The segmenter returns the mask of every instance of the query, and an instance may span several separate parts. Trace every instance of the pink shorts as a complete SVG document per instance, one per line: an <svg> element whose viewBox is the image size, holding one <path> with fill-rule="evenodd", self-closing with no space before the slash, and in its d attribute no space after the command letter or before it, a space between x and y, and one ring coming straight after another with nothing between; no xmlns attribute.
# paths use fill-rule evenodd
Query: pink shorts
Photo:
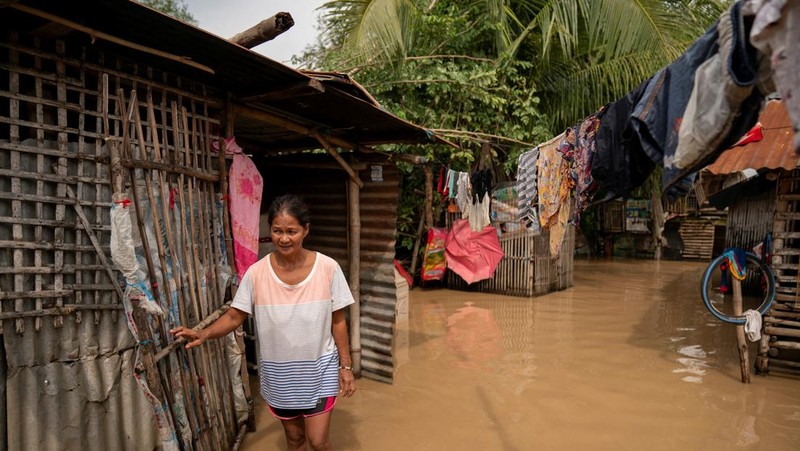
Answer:
<svg viewBox="0 0 800 451"><path fill-rule="evenodd" d="M290 420L302 417L309 417L325 413L332 410L336 402L337 398L336 396L320 398L314 407L306 409L290 409L276 408L267 404L270 411L275 417L281 420Z"/></svg>

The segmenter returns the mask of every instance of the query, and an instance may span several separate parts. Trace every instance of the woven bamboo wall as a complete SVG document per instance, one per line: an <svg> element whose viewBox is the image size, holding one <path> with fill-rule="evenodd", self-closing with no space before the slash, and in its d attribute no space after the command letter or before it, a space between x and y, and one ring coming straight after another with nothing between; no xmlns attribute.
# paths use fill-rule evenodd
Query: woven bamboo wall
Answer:
<svg viewBox="0 0 800 451"><path fill-rule="evenodd" d="M188 277L192 297L179 307L190 326L224 302L216 284L210 243L218 228L215 180L220 178L208 151L210 129L218 129L219 95L212 94L205 85L108 53L101 53L86 41L42 39L5 30L0 35L0 235L0 325L8 361L7 402L9 426L7 439L10 449L154 449L160 445L153 408L133 378L136 353L153 355L165 341L167 321L152 319L152 336L137 343L129 331L121 298L124 282L110 262L110 211L112 204L108 135L122 143L129 137L121 159L128 192L139 196L132 206L153 215L172 188L188 196L175 201L191 225L182 236L194 236L192 255L171 260L170 270L186 282L186 268L209 277L207 286ZM225 449L235 440L236 426L230 392L227 366L222 342L188 356L170 356L159 363L162 374L136 373L160 382L167 416L182 408L186 424L175 422L180 441L214 449ZM170 304L172 297L158 269L151 287L175 322L178 308ZM154 241L162 239L151 216L142 216L141 232ZM153 161L153 141L160 140L165 161ZM205 405L201 405L200 385L213 387ZM147 99L152 98L155 121L148 121ZM135 91L139 107L129 107ZM185 138L175 138L179 127Z"/></svg>

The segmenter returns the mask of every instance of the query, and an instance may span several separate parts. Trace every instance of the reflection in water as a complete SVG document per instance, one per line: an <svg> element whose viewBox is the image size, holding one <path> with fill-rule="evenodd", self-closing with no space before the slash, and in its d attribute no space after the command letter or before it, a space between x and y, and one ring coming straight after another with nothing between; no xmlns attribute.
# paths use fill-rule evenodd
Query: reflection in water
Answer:
<svg viewBox="0 0 800 451"><path fill-rule="evenodd" d="M576 261L575 288L531 299L436 289L411 291L408 322L398 326L395 342L396 377L393 385L361 379L356 397L339 401L332 417L332 444L338 450L677 450L800 450L800 378L777 374L752 378L752 384L741 384L734 327L716 321L704 308L697 292L703 263L632 261ZM259 406L257 412L258 431L246 436L242 450L284 449L281 426ZM750 344L751 359L757 354L756 344Z"/></svg>

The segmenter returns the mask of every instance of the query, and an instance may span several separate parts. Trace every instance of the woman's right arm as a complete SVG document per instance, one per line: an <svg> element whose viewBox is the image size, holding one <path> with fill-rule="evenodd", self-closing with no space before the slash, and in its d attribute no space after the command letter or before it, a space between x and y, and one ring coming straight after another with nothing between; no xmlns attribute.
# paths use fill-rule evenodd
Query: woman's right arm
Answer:
<svg viewBox="0 0 800 451"><path fill-rule="evenodd" d="M199 331L195 331L182 326L170 330L170 332L175 338L179 338L183 337L189 341L185 347L188 349L203 344L206 340L218 338L224 336L238 328L244 321L248 314L235 308L230 308L220 317L209 326Z"/></svg>

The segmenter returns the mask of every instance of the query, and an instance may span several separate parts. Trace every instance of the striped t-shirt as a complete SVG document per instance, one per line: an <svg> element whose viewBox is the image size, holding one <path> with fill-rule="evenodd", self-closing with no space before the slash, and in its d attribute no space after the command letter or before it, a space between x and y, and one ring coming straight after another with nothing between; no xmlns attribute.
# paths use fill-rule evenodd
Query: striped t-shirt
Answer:
<svg viewBox="0 0 800 451"><path fill-rule="evenodd" d="M268 255L251 266L244 275L231 306L254 316L259 349L260 364L259 369L261 394L271 407L290 409L304 409L314 407L320 398L338 395L338 374L339 358L332 334L332 313L355 302L339 264L330 257L316 252L315 262L307 278L296 285L289 285L280 280L274 272Z"/></svg>

